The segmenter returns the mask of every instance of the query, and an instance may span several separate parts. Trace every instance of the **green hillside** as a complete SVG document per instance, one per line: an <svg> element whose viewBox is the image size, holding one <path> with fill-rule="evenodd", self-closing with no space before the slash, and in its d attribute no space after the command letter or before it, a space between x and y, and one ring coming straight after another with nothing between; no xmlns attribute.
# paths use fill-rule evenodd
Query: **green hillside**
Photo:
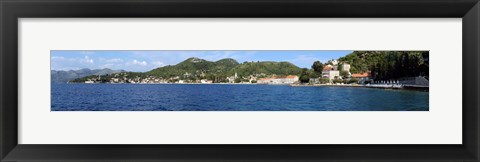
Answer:
<svg viewBox="0 0 480 162"><path fill-rule="evenodd" d="M226 74L231 75L232 75L236 72L238 75L242 76L246 76L254 74L260 74L262 73L268 75L274 74L279 75L296 75L300 74L302 70L298 67L291 63L287 62L245 62L233 68Z"/></svg>
<svg viewBox="0 0 480 162"><path fill-rule="evenodd" d="M225 74L225 73L239 64L236 60L232 59L223 59L215 62L211 62L203 59L195 58L190 58L176 65L171 65L154 69L145 73L148 75L166 78L164 77L168 77L182 76L186 74L193 76L199 76L203 74L205 75L210 74Z"/></svg>
<svg viewBox="0 0 480 162"><path fill-rule="evenodd" d="M350 73L361 73L371 71L373 76L377 79L384 80L392 79L396 79L404 77L427 76L429 75L429 62L428 64L429 51L355 51L347 55L338 59L339 62L343 62L351 64Z"/></svg>
<svg viewBox="0 0 480 162"><path fill-rule="evenodd" d="M229 58L219 60L215 62L209 61L202 59L193 57L174 65L170 65L154 69L144 73L124 73L120 74L122 78L126 75L126 78L138 77L143 78L151 76L157 78L161 78L165 79L177 77L180 79L194 80L205 79L213 80L215 82L225 82L227 77L234 76L236 72L238 76L246 76L259 74L272 75L272 74L279 75L297 75L301 73L301 69L293 64L286 62L245 62L240 64L236 60ZM79 78L71 82L82 82L99 76L87 76L89 77ZM102 80L104 77L107 81L115 76L102 76Z"/></svg>

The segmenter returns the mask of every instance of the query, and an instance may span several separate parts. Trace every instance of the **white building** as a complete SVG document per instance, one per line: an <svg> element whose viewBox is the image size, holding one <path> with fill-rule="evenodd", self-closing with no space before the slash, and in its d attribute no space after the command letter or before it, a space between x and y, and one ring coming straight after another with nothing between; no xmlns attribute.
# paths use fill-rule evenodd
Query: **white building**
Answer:
<svg viewBox="0 0 480 162"><path fill-rule="evenodd" d="M350 65L351 64L345 63L341 66L343 66L342 69L344 71L346 71L350 73Z"/></svg>
<svg viewBox="0 0 480 162"><path fill-rule="evenodd" d="M334 65L337 65L338 63L338 61L337 60L333 60L330 62Z"/></svg>
<svg viewBox="0 0 480 162"><path fill-rule="evenodd" d="M337 78L339 78L340 74L341 73L337 70L336 66L328 65L326 65L323 69L322 74L322 78L327 78L331 80Z"/></svg>
<svg viewBox="0 0 480 162"><path fill-rule="evenodd" d="M328 71L322 71L322 76L323 78L327 78L331 80L335 79L340 77L340 74L338 70L332 70Z"/></svg>
<svg viewBox="0 0 480 162"><path fill-rule="evenodd" d="M235 83L235 77L233 76L228 77L226 78L228 81L228 83Z"/></svg>
<svg viewBox="0 0 480 162"><path fill-rule="evenodd" d="M299 79L299 77L295 75L289 75L285 77L280 77L274 76L270 78L261 78L257 80L257 83L260 84L292 84L298 81Z"/></svg>
<svg viewBox="0 0 480 162"><path fill-rule="evenodd" d="M284 82L287 84L292 84L298 81L299 79L299 77L295 75L289 75L284 78Z"/></svg>
<svg viewBox="0 0 480 162"><path fill-rule="evenodd" d="M213 83L212 82L212 80L202 79L201 82L203 84Z"/></svg>

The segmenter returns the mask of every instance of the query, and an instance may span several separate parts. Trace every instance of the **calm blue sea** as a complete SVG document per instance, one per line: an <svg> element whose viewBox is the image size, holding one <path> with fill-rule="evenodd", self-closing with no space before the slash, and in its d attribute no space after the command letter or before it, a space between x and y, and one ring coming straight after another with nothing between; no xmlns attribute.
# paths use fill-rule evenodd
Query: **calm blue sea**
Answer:
<svg viewBox="0 0 480 162"><path fill-rule="evenodd" d="M425 92L401 90L389 90L369 88L335 87L322 86L318 87L292 87L285 85L239 85L217 84L52 84L51 99L51 111L429 111L429 93Z"/></svg>

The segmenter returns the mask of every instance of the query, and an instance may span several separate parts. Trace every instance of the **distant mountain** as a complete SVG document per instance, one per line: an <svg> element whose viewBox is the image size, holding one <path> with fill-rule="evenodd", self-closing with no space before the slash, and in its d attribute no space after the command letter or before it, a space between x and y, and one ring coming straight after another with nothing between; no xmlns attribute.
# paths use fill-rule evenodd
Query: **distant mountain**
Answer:
<svg viewBox="0 0 480 162"><path fill-rule="evenodd" d="M99 75L112 74L114 73L127 72L123 70L114 70L106 68L102 69L95 69L93 70L85 68L84 69L74 70L64 71L60 70L60 71L55 70L51 70L51 82L54 83L66 83L71 80L88 76L95 75Z"/></svg>

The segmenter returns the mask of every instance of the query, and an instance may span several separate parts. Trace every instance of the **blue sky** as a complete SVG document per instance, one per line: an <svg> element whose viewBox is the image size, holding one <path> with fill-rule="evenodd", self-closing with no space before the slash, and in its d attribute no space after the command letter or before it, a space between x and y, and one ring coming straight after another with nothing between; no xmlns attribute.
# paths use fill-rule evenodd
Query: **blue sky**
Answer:
<svg viewBox="0 0 480 162"><path fill-rule="evenodd" d="M310 51L306 50L278 51L102 51L88 50L84 51L60 50L51 51L51 70L75 70L83 68L96 69L110 68L116 70L122 69L128 71L143 72L167 65L174 65L191 57L196 57L210 61L215 61L226 58L233 58L239 62L250 61L288 61L302 68L310 68L314 61L320 60L323 63L332 59L336 59L352 52L353 51Z"/></svg>

